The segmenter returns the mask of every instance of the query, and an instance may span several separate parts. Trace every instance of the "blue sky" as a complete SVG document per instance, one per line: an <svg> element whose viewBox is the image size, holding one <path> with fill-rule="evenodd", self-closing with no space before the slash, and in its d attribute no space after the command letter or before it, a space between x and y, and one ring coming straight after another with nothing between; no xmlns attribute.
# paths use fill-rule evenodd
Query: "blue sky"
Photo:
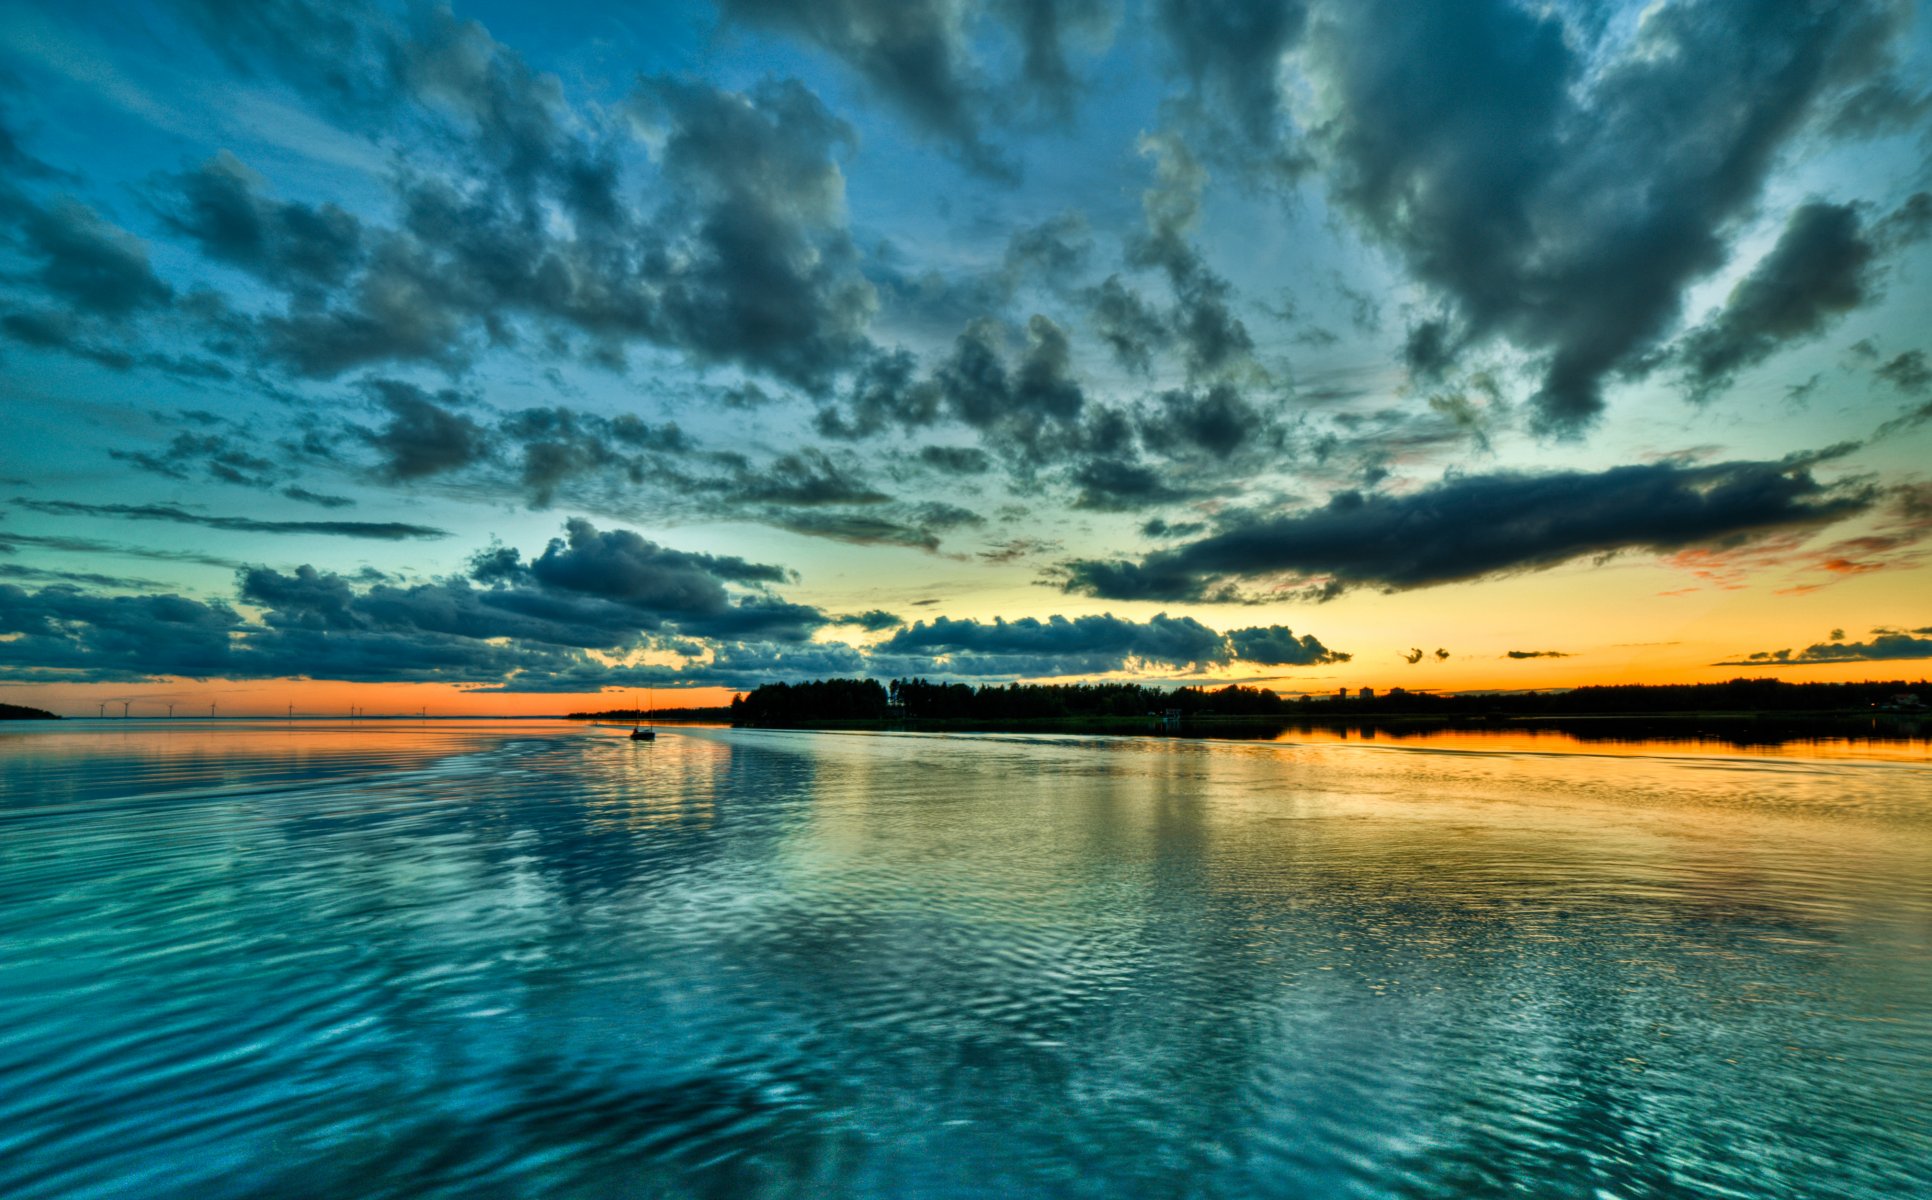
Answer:
<svg viewBox="0 0 1932 1200"><path fill-rule="evenodd" d="M1928 35L1923 6L1890 2L1441 3L885 2L437 6L200 0L171 5L9 5L0 28L0 344L9 430L0 464L0 674L17 694L77 703L104 687L172 697L285 676L545 697L649 683L723 689L828 673L1252 680L1295 692L1349 682L1430 687L1553 686L1596 679L1725 677L1742 664L1846 678L1926 657L1932 370L1928 363Z"/></svg>

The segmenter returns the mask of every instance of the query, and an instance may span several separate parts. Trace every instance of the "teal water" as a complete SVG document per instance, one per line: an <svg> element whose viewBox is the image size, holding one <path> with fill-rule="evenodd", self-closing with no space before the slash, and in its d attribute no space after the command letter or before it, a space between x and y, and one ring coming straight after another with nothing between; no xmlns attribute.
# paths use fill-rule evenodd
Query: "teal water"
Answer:
<svg viewBox="0 0 1932 1200"><path fill-rule="evenodd" d="M562 723L84 723L0 732L0 1197L756 1197L760 1196L1905 1197L1932 1195L1932 763L1838 755L1724 755L1665 745L1559 753L1476 736L1388 745L666 729L655 744Z"/></svg>

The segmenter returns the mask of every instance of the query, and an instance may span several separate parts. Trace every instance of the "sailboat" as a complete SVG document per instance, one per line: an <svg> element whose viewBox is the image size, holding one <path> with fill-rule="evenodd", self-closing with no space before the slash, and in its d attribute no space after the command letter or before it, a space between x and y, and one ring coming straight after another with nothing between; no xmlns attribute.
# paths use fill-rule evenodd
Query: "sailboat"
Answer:
<svg viewBox="0 0 1932 1200"><path fill-rule="evenodd" d="M634 741L654 741L656 734L653 728L646 727L641 724L641 714L637 714L637 719L634 719L634 727L630 734L630 739Z"/></svg>

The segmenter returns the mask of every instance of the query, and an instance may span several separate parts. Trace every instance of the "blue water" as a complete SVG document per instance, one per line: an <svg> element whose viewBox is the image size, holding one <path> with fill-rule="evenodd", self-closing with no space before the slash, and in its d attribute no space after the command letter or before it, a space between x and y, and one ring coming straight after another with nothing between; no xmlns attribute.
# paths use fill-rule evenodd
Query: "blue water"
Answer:
<svg viewBox="0 0 1932 1200"><path fill-rule="evenodd" d="M1669 746L1549 754L1471 737L1405 746L668 729L652 744L562 723L92 723L0 731L0 1197L755 1197L759 1196L1900 1197L1932 1195L1932 766L1923 761L1716 754Z"/></svg>

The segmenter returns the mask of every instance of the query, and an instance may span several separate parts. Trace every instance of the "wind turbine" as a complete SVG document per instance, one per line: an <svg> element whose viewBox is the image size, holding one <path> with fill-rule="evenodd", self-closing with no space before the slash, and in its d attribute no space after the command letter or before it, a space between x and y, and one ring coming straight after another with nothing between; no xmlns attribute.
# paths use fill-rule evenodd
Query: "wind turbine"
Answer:
<svg viewBox="0 0 1932 1200"><path fill-rule="evenodd" d="M130 702L126 701L123 701L123 720L127 719L129 715Z"/></svg>

